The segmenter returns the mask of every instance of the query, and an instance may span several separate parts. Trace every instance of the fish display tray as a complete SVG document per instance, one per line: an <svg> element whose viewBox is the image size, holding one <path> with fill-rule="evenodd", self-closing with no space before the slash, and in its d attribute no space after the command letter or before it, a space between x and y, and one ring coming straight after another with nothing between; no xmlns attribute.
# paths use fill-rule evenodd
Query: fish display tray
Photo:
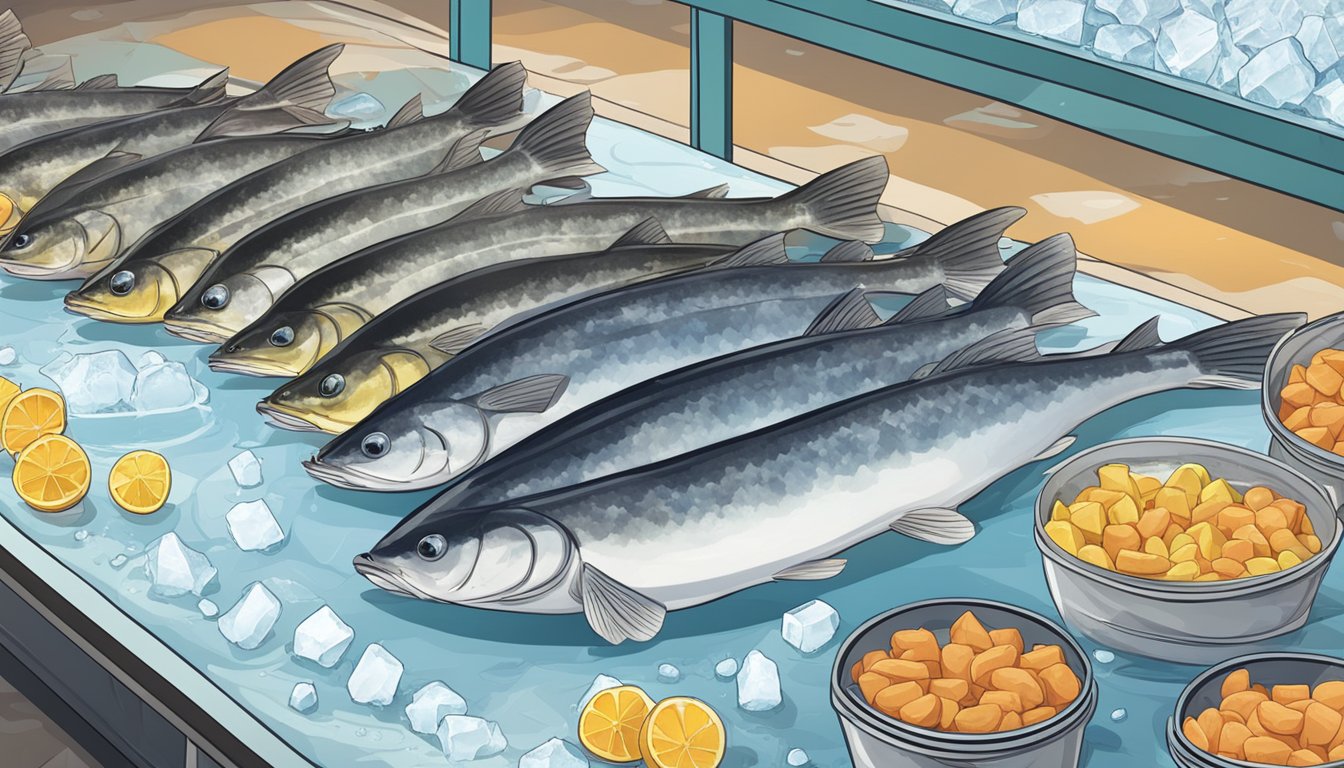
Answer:
<svg viewBox="0 0 1344 768"><path fill-rule="evenodd" d="M19 361L0 367L0 374L28 387L52 385L38 370L60 353L119 349L135 360L150 349L181 363L209 390L208 403L153 419L72 417L67 432L89 451L96 483L83 504L64 514L42 514L22 505L9 483L0 483L0 570L5 581L94 658L123 668L127 689L143 688L174 711L162 713L171 724L202 735L219 734L218 751L244 744L252 757L273 764L402 768L446 764L435 739L410 731L403 710L414 692L429 681L442 680L466 698L470 713L498 723L510 745L502 754L472 764L487 768L517 765L519 756L554 736L573 740L579 699L599 673L642 686L656 699L674 694L700 697L721 712L728 730L727 768L783 765L790 749L805 749L816 767L850 764L830 698L829 676L839 641L872 616L913 601L965 594L1006 602L1056 618L1033 537L1032 507L1047 468L1063 457L1028 466L1000 480L961 509L979 529L971 542L948 549L886 533L849 550L846 571L827 582L777 582L670 615L656 642L607 647L579 616L528 616L425 603L381 592L353 572L350 563L430 493L372 494L339 490L313 481L299 465L323 443L323 436L279 431L263 423L253 406L276 382L214 373L204 365L209 348L168 335L161 327L112 325L67 315L60 300L71 285L0 278L0 344L15 347ZM1085 733L1083 765L1093 768L1170 765L1163 728L1178 694L1200 670L1112 652L1077 636L1092 658L1101 698ZM675 195L726 182L734 197L781 193L789 186L621 124L598 118L589 136L593 155L609 172L591 179L595 195ZM1269 440L1256 392L1186 390L1136 400L1083 424L1071 453L1109 440L1143 435L1187 435L1265 450ZM207 556L220 573L207 598L226 611L254 581L262 581L283 603L279 621L259 648L244 651L229 643L191 595L169 599L151 595L144 565L146 546L170 531ZM1047 352L1079 349L1116 339L1149 317L1162 315L1161 333L1168 340L1217 323L1213 318L1121 286L1080 275L1077 295L1100 316L1042 335ZM173 465L174 485L167 507L148 517L124 514L114 505L102 480L117 457L139 447L162 452ZM726 657L740 659L755 648L779 664L783 705L763 714L738 709L735 682L715 677L714 666ZM1265 650L1336 652L1344 629L1344 574L1329 572L1307 626L1266 644ZM355 630L354 642L334 668L325 669L292 656L294 627L325 603ZM380 708L353 703L345 685L364 647L376 641L406 667L394 703ZM814 598L828 602L842 617L833 641L806 656L781 639L781 614ZM286 534L283 544L265 553L240 551L231 538L224 516L235 503L264 498ZM239 489L226 462L245 449L261 460L264 481L257 488ZM301 680L315 683L317 710L304 715L288 707L290 691ZM892 252L925 236L892 224L880 252ZM81 690L79 677L67 682L69 695L120 705L99 691ZM679 682L659 681L660 664L677 666ZM1005 258L1023 246L1003 241ZM0 611L0 632L13 615ZM363 85L378 96L376 80Z"/></svg>

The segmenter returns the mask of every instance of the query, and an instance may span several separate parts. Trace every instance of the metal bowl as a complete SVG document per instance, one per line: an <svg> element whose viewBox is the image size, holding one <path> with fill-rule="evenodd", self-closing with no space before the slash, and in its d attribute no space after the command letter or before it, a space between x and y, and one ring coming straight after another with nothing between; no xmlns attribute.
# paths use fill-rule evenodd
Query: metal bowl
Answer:
<svg viewBox="0 0 1344 768"><path fill-rule="evenodd" d="M1300 328L1282 339L1271 352L1264 371L1261 400L1262 414L1271 433L1269 455L1286 463L1330 490L1336 502L1344 499L1344 457L1305 441L1283 425L1278 416L1280 395L1294 364L1308 365L1316 352L1326 348L1344 349L1344 312L1323 318Z"/></svg>
<svg viewBox="0 0 1344 768"><path fill-rule="evenodd" d="M1101 644L1127 652L1180 663L1207 664L1258 648L1255 644L1298 628L1305 623L1327 568L1339 546L1342 527L1334 504L1321 486L1279 461L1235 446L1189 438L1137 438L1107 443L1075 455L1053 470L1038 497L1035 512L1035 540L1043 556L1045 575L1054 601L1066 623ZM1148 579L1110 571L1080 560L1062 549L1043 531L1055 499L1073 499L1083 488L1096 484L1097 468L1110 463L1127 463L1134 472L1162 475L1187 462L1203 464L1214 477L1222 477L1239 490L1262 484L1303 504L1322 544L1321 552L1288 571L1226 581L1185 582Z"/></svg>
<svg viewBox="0 0 1344 768"><path fill-rule="evenodd" d="M956 598L931 600L909 604L875 617L854 631L840 647L832 674L831 695L855 768L1024 768L1047 765L1071 768L1077 765L1081 753L1084 728L1095 710L1098 693L1090 661L1081 646L1058 625L1038 614L1007 604L985 600ZM889 717L869 705L850 677L850 669L870 650L888 647L894 631L923 627L934 633L940 643L947 643L951 624L969 609L990 629L1017 627L1026 645L1053 644L1061 646L1067 663L1077 673L1082 686L1080 695L1052 719L1013 731L983 734L946 733L912 726Z"/></svg>
<svg viewBox="0 0 1344 768"><path fill-rule="evenodd" d="M1167 722L1167 744L1173 759L1180 768L1249 768L1259 764L1222 757L1197 748L1184 734L1180 726L1187 716L1194 717L1207 708L1217 708L1221 702L1221 685L1224 677L1236 669L1247 668L1252 682L1270 686L1277 684L1314 684L1334 680L1344 680L1344 660L1320 655L1292 653L1264 653L1244 656L1225 661L1203 672L1186 687L1177 701L1173 716ZM1341 767L1344 762L1336 761L1325 765Z"/></svg>

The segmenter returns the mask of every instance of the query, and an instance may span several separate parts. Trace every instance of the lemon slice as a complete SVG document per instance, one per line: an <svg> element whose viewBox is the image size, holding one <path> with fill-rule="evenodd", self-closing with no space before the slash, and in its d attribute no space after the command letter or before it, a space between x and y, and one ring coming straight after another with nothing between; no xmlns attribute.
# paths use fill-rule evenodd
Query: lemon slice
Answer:
<svg viewBox="0 0 1344 768"><path fill-rule="evenodd" d="M43 388L32 388L15 395L9 402L0 418L0 446L12 453L20 452L42 436L63 433L66 425L65 402L59 393Z"/></svg>
<svg viewBox="0 0 1344 768"><path fill-rule="evenodd" d="M640 729L654 704L651 698L641 689L635 686L620 686L601 691L592 697L584 706L578 720L578 736L582 745L595 756L607 762L622 763L637 761L641 756L638 744Z"/></svg>
<svg viewBox="0 0 1344 768"><path fill-rule="evenodd" d="M639 741L641 755L649 768L717 768L726 754L726 730L718 714L705 702L689 697L670 697L658 703L649 714L640 732Z"/></svg>
<svg viewBox="0 0 1344 768"><path fill-rule="evenodd" d="M39 437L21 451L16 460L12 478L14 487L22 500L35 509L46 512L60 512L75 506L89 491L91 479L91 467L87 456L82 448L71 439L62 435L48 434Z"/></svg>
<svg viewBox="0 0 1344 768"><path fill-rule="evenodd" d="M20 387L13 382L3 377L0 377L0 414L2 414L8 404L20 391Z"/></svg>
<svg viewBox="0 0 1344 768"><path fill-rule="evenodd" d="M108 482L111 496L116 503L128 512L145 515L158 511L166 502L171 486L171 471L167 461L162 455L149 451L140 450L129 453L120 458L111 469Z"/></svg>

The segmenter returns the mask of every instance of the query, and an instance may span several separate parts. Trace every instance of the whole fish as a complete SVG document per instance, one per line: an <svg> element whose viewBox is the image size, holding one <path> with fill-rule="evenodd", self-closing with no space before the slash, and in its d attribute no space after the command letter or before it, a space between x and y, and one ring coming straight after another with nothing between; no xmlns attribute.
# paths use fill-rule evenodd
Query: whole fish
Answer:
<svg viewBox="0 0 1344 768"><path fill-rule="evenodd" d="M177 291L165 291L159 280L149 279L139 293L139 274L156 271L159 264L169 264L176 284L186 287L224 250L252 231L306 205L363 188L456 168L480 160L479 145L488 133L521 116L526 70L517 62L496 67L471 88L449 110L425 119L419 95L414 97L380 130L361 132L344 140L328 143L245 176L238 173L183 214L132 245L113 267L106 269L66 302L71 310L105 320L140 323L157 321L180 298Z"/></svg>
<svg viewBox="0 0 1344 768"><path fill-rule="evenodd" d="M532 613L584 612L593 630L610 643L651 639L659 632L667 611L696 606L773 579L826 579L844 568L836 554L889 528L928 541L951 544L971 538L975 527L956 509L1006 473L1066 449L1076 426L1109 408L1142 395L1186 387L1258 388L1267 355L1280 338L1304 321L1298 314L1256 317L1199 332L1172 343L1154 345L1156 322L1147 324L1108 355L1064 355L1036 362L984 366L873 391L750 434L634 471L545 494L469 510L443 509L433 500L402 522L367 554L355 557L355 568L378 586L404 595L493 609Z"/></svg>
<svg viewBox="0 0 1344 768"><path fill-rule="evenodd" d="M942 286L926 292L936 301L926 308L924 295L882 324L874 313L868 327L849 331L809 335L752 348L653 378L592 403L532 435L459 478L436 500L441 509L450 504L465 508L546 492L662 461L930 371L931 365L962 349L974 356L984 343L992 350L1003 333L1030 328L1037 331L1089 317L1095 314L1076 302L1072 290L1077 258L1071 237L1058 235L1031 246L1013 258L971 304L949 313ZM847 311L850 296L829 307L815 325L825 325L824 315ZM871 311L858 289L859 309ZM314 372L328 368L326 359Z"/></svg>
<svg viewBox="0 0 1344 768"><path fill-rule="evenodd" d="M697 268L728 256L736 250L733 246L665 244L617 246L600 252L511 261L468 273L411 296L372 320L336 346L313 367L263 400L257 407L278 426L294 429L340 433L369 414L375 407L415 383L497 325L521 313L577 299L601 289ZM635 240L658 239L637 235Z"/></svg>
<svg viewBox="0 0 1344 768"><path fill-rule="evenodd" d="M655 218L669 236L680 242L720 242L739 246L774 232L804 227L844 239L879 240L883 230L875 208L888 176L885 158L877 156L850 163L778 198L743 200L697 199L612 199L565 205L525 206L527 210L508 216L481 215L460 223L452 222L362 251L310 274L284 294L267 313L222 345L208 360L214 370L257 375L296 375L373 317L420 290L469 271L508 260L601 250L645 219ZM500 202L508 209L518 207L519 193L511 190L478 203L467 212L492 211Z"/></svg>
<svg viewBox="0 0 1344 768"><path fill-rule="evenodd" d="M19 73L24 59L32 47L30 39L25 34L17 17L10 8L0 14L0 93L9 88Z"/></svg>
<svg viewBox="0 0 1344 768"><path fill-rule="evenodd" d="M304 464L312 475L334 485L369 490L408 490L441 485L566 414L638 382L716 356L820 330L808 325L831 301L861 285L886 291L917 293L948 282L951 274L964 285L985 286L1003 267L997 244L1005 228L1023 212L1013 207L983 213L948 228L901 258L858 262L870 249L854 241L837 246L827 258L842 254L841 263L829 261L696 272L596 295L499 328L366 417ZM772 251L783 258L783 234L753 243L751 261L769 260ZM842 312L827 318L825 330L844 330L850 321L866 322L872 310Z"/></svg>
<svg viewBox="0 0 1344 768"><path fill-rule="evenodd" d="M586 93L542 115L524 129L511 148L490 161L458 166L464 156L478 158L479 130L461 137L442 166L421 177L350 192L311 204L258 228L217 256L201 271L207 252L198 249L158 256L139 251L142 258L124 258L107 280L91 280L76 292L87 314L122 322L149 322L163 318L169 331L192 340L222 342L256 318L288 287L322 265L377 242L444 222L486 194L536 184L554 177L573 177L602 171L590 158L583 139L593 113ZM110 278L120 271L130 271L131 289L113 293Z"/></svg>
<svg viewBox="0 0 1344 768"><path fill-rule="evenodd" d="M69 129L27 141L0 156L0 213L7 213L7 218L0 221L0 236L10 233L21 217L61 184L68 190L144 158L211 138L267 133L332 122L322 114L335 90L326 70L344 47L338 44L321 49L291 65L256 92L247 96L173 108Z"/></svg>

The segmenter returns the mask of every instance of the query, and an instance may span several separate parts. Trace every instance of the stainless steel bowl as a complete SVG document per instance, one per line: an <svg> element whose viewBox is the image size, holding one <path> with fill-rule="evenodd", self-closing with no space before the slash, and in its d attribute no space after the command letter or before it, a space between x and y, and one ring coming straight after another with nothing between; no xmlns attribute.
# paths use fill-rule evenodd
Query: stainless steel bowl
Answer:
<svg viewBox="0 0 1344 768"><path fill-rule="evenodd" d="M855 630L840 647L832 674L831 699L839 717L855 768L1027 768L1031 766L1076 767L1080 758L1084 728L1095 710L1098 693L1090 661L1081 647L1059 625L1035 613L1003 603L974 599L939 599L908 604L874 618ZM1056 716L1041 723L1008 732L983 734L945 733L912 726L890 718L869 705L850 677L850 669L870 650L889 647L891 634L898 630L925 627L946 644L952 623L967 610L972 610L988 629L1017 627L1026 645L1053 644L1061 646L1067 663L1079 677L1082 686L1080 695Z"/></svg>
<svg viewBox="0 0 1344 768"><path fill-rule="evenodd" d="M1223 757L1201 750L1186 738L1180 726L1187 716L1195 717L1206 708L1217 708L1221 702L1221 683L1228 673L1245 667L1249 672L1251 681L1268 687L1278 684L1314 684L1334 680L1344 680L1344 660L1320 655L1289 653L1266 653L1243 656L1226 661L1203 672L1186 687L1177 701L1173 715L1167 722L1167 744L1173 759L1180 768L1247 768L1258 764ZM1325 765L1339 767L1344 762L1336 761Z"/></svg>
<svg viewBox="0 0 1344 768"><path fill-rule="evenodd" d="M1320 486L1280 461L1234 446L1189 438L1142 438L1110 442L1077 454L1053 470L1036 501L1035 540L1043 556L1045 575L1054 601L1066 623L1101 644L1118 650L1180 663L1205 664L1260 648L1255 644L1298 628L1306 622L1322 579L1340 543L1341 526L1334 503ZM1304 504L1323 549L1298 567L1272 574L1218 582L1179 582L1141 578L1096 567L1067 553L1044 533L1054 500L1072 500L1083 488L1096 484L1097 468L1110 463L1128 464L1133 471L1163 476L1185 462L1202 463L1214 477L1225 477L1238 491L1261 484Z"/></svg>
<svg viewBox="0 0 1344 768"><path fill-rule="evenodd" d="M1336 503L1344 499L1344 457L1303 440L1283 425L1278 416L1280 395L1294 364L1308 365L1316 352L1326 348L1344 349L1344 312L1323 318L1300 328L1280 341L1268 358L1262 384L1261 411L1271 433L1270 456L1285 462L1330 490Z"/></svg>

